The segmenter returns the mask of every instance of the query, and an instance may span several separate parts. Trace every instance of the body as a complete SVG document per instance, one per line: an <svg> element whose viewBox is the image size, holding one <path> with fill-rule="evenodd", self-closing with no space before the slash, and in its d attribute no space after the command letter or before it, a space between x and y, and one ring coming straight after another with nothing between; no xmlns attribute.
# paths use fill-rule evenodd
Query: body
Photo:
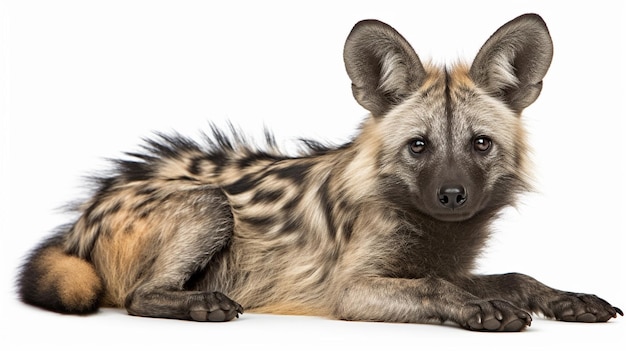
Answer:
<svg viewBox="0 0 626 351"><path fill-rule="evenodd" d="M34 250L22 271L19 290L24 301L64 313L91 313L101 306L125 307L132 315L214 321L231 320L246 310L268 313L319 315L338 319L401 322L452 321L468 329L518 331L529 326L532 312L562 320L605 321L622 312L596 296L558 291L522 274L483 276L473 274L473 264L489 236L489 225L503 207L514 205L517 195L529 189L527 151L521 111L538 97L552 54L552 44L545 23L536 15L524 15L504 25L483 46L472 65L436 66L423 64L407 42L394 29L378 21L363 21L356 25L346 43L344 58L356 100L371 112L352 141L336 148L305 141L309 150L296 157L282 154L268 134L265 148L256 148L237 132L227 134L215 128L202 144L178 135L161 135L146 142L143 152L130 154L128 159L119 161L113 173L98 179L94 196L77 208L80 217Z"/></svg>

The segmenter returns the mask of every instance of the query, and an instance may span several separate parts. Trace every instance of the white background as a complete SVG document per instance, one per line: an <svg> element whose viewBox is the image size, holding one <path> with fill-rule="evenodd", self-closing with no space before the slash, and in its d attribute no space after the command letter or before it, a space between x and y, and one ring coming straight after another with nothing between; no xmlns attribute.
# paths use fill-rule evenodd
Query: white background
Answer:
<svg viewBox="0 0 626 351"><path fill-rule="evenodd" d="M623 318L599 325L561 323L535 318L532 327L524 333L497 335L467 332L457 327L344 322L315 318L244 314L236 323L208 324L130 317L124 311L106 309L90 317L62 316L23 305L16 300L13 281L22 257L55 227L69 219L56 209L84 195L83 177L107 166L105 159L119 157L123 151L135 151L141 139L156 131L176 130L195 137L211 120L222 124L229 120L253 135L267 125L286 146L299 136L342 143L350 138L366 112L353 100L342 60L342 45L353 24L363 18L378 18L396 27L412 44L422 59L451 64L459 57L469 61L484 42L501 24L525 12L539 12L549 25L555 45L555 55L540 98L525 113L536 165L537 193L526 196L517 210L507 211L495 227L495 233L479 265L480 273L523 272L561 289L594 293L625 309L624 252L626 197L624 50L624 8L619 1L382 1L249 2L169 1L76 1L3 1L0 10L1 75L0 166L0 289L1 313L0 344L44 343L78 349L135 344L151 348L191 343L209 349L217 345L263 344L281 348L342 344L378 345L416 349L501 348L541 349L562 343L574 348L623 345L626 323Z"/></svg>

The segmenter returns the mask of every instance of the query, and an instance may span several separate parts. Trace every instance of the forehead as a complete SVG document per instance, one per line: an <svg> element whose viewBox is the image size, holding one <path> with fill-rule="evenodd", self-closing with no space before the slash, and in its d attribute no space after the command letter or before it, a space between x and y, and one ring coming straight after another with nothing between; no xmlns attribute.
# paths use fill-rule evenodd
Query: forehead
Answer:
<svg viewBox="0 0 626 351"><path fill-rule="evenodd" d="M398 106L385 118L389 128L399 134L405 134L405 138L426 137L432 143L448 144L457 140L463 140L479 135L485 135L492 136L497 133L518 129L519 120L518 116L497 99L492 97L475 85L469 75L469 68L464 65L456 65L448 68L428 67L428 75L420 89L404 102Z"/></svg>

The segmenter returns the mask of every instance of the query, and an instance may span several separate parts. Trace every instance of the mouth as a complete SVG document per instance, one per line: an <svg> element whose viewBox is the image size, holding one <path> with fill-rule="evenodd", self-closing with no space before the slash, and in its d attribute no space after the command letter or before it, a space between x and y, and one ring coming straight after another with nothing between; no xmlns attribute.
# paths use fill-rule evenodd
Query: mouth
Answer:
<svg viewBox="0 0 626 351"><path fill-rule="evenodd" d="M430 215L437 220L448 222L458 222L467 220L473 217L474 213L469 211L449 210L451 211L431 212Z"/></svg>

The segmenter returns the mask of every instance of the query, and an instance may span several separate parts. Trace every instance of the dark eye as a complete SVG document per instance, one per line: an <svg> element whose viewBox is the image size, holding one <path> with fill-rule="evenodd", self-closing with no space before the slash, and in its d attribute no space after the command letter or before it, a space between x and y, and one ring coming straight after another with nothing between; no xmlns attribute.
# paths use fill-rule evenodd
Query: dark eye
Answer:
<svg viewBox="0 0 626 351"><path fill-rule="evenodd" d="M475 151L482 153L485 153L491 149L492 145L492 141L489 137L483 136L479 136L474 139L473 146Z"/></svg>
<svg viewBox="0 0 626 351"><path fill-rule="evenodd" d="M409 151L414 155L418 155L422 153L426 150L426 144L425 140L421 138L419 138L412 140L409 144Z"/></svg>

